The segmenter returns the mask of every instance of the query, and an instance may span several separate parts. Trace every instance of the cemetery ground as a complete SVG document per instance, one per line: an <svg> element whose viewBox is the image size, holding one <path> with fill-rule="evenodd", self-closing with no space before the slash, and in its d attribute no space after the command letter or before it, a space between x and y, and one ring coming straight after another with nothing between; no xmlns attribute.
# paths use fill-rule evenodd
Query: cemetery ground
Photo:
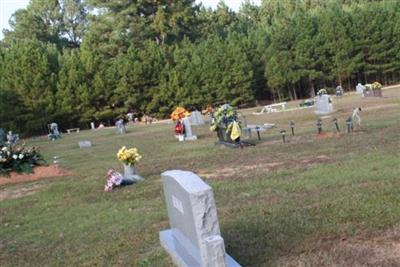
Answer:
<svg viewBox="0 0 400 267"><path fill-rule="evenodd" d="M29 145L39 146L50 164L54 155L60 157L60 165L72 174L64 177L48 178L31 182L0 186L0 194L7 197L0 198L0 261L3 266L173 266L171 261L159 242L159 231L169 228L160 174L165 170L178 169L194 171L213 188L222 235L228 253L243 266L400 266L400 87L383 90L384 98L363 99L358 95L353 94L334 99L335 113L323 120L323 132L335 132L333 117L339 118L341 134L325 134L322 139L316 137L316 115L309 109L253 116L252 112L261 108L243 110L248 123L275 123L277 127L260 134L262 138L256 146L237 149L215 146L216 134L208 130L208 125L191 127L199 139L193 142L178 142L173 136L173 124L161 124L128 126L126 135L117 135L115 128L73 133L53 142L38 138L28 140ZM116 159L117 150L124 145L138 148L143 158L136 167L146 181L110 192L103 192L106 172L110 167L122 171L122 166ZM344 134L346 120L354 107L362 106L362 130ZM92 140L93 147L79 149L79 140ZM287 143L283 144L279 132L282 128L287 130ZM291 136L289 124L292 119L295 123L295 137ZM289 107L298 106L298 102L290 102Z"/></svg>

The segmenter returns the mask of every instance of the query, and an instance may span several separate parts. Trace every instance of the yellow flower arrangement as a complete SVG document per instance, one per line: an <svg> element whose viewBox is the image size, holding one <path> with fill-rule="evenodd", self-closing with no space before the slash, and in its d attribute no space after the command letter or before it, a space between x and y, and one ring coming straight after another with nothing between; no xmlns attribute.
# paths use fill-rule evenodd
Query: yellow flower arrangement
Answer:
<svg viewBox="0 0 400 267"><path fill-rule="evenodd" d="M190 116L190 112L185 109L186 108L181 107L177 107L172 113L171 115L171 119L174 120L182 119L182 118Z"/></svg>
<svg viewBox="0 0 400 267"><path fill-rule="evenodd" d="M118 151L117 156L118 160L122 162L127 165L133 165L141 159L143 157L138 153L138 149L136 148L132 148L128 149L124 146Z"/></svg>
<svg viewBox="0 0 400 267"><path fill-rule="evenodd" d="M378 89L378 90L382 88L382 84L378 83L380 82L375 81L372 85L373 90L374 89Z"/></svg>

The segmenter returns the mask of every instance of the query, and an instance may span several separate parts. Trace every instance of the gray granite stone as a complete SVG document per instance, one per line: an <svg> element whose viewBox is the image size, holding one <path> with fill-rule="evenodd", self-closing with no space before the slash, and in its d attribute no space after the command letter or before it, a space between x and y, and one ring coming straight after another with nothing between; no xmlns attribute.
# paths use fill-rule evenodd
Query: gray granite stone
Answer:
<svg viewBox="0 0 400 267"><path fill-rule="evenodd" d="M182 122L185 129L185 135L184 139L187 140L192 141L197 140L197 136L192 133L191 125L190 121L188 117L186 117L182 119Z"/></svg>
<svg viewBox="0 0 400 267"><path fill-rule="evenodd" d="M80 148L87 148L92 147L92 145L91 141L79 141L78 143Z"/></svg>
<svg viewBox="0 0 400 267"><path fill-rule="evenodd" d="M163 186L166 200L171 229L160 232L160 242L178 266L199 267L219 266L223 267L228 266L241 266L226 254L223 240L221 236L213 194L212 188L208 185L195 174L187 171L174 170L162 173Z"/></svg>
<svg viewBox="0 0 400 267"><path fill-rule="evenodd" d="M333 108L333 106L330 99L330 96L325 94L325 95L316 96L316 108L315 113L318 115L323 115L328 114L334 111Z"/></svg>
<svg viewBox="0 0 400 267"><path fill-rule="evenodd" d="M192 112L191 111L190 119L189 117L191 125L197 126L199 125L203 125L205 124L204 121L203 115L198 111L197 110Z"/></svg>

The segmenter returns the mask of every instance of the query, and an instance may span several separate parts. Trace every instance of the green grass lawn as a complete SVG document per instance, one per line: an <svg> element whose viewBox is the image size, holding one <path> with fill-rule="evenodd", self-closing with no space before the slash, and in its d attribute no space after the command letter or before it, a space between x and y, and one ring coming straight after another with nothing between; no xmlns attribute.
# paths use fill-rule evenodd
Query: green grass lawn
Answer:
<svg viewBox="0 0 400 267"><path fill-rule="evenodd" d="M362 106L362 131L321 139L316 139L315 114L309 109L256 116L251 115L255 108L242 111L248 123L275 123L277 127L262 134L262 141L256 141L258 145L241 150L215 146L216 135L208 130L208 126L192 127L199 141L180 143L173 137L173 124L136 125L129 127L127 135L117 135L115 129L105 129L64 135L62 139L54 142L39 138L28 140L29 145L39 146L50 163L53 156L60 156L61 166L74 173L67 177L45 179L33 182L0 187L0 193L31 188L36 193L0 201L0 266L172 266L170 259L159 245L158 232L169 227L160 174L164 170L181 169L194 171L213 187L221 229L227 251L243 266L353 266L357 265L400 266L400 108L400 87L383 91L384 98L364 99L355 94L333 99L336 112L323 121L324 132L334 132L333 117L338 117L342 131L345 127L344 121L355 107ZM116 153L122 145L137 147L143 157L137 168L146 181L135 185L118 189L110 193L103 192L106 172L111 167L122 171L122 165L116 160ZM282 144L279 129L290 131L288 126L290 119L296 123L296 137L288 136L288 143ZM91 140L94 146L87 149L78 149L78 140Z"/></svg>

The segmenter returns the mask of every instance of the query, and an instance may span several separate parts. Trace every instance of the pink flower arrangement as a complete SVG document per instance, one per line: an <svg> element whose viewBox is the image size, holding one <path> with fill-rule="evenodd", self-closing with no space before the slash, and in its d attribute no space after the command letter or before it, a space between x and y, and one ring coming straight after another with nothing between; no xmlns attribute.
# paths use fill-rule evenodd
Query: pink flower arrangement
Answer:
<svg viewBox="0 0 400 267"><path fill-rule="evenodd" d="M113 188L120 185L123 179L123 178L122 174L119 173L112 169L110 169L107 173L107 182L104 188L104 189L105 192L109 192L113 190Z"/></svg>

